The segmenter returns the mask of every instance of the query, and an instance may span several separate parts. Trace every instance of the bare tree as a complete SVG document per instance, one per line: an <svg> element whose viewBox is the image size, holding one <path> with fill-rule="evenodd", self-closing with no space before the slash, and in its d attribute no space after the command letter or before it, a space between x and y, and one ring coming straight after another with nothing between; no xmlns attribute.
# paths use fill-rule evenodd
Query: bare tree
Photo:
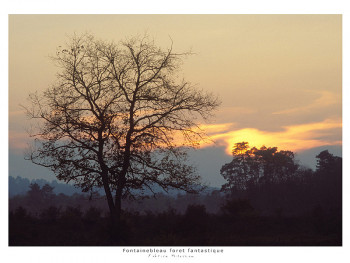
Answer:
<svg viewBox="0 0 350 263"><path fill-rule="evenodd" d="M32 133L35 143L28 156L33 163L50 168L56 175L58 179L67 182L72 181L84 191L89 191L96 187L103 187L106 195L113 223L119 224L122 198L131 194L133 189L144 190L159 184L163 189L176 188L191 192L197 191L194 186L200 182L193 166L186 164L186 146L192 146L202 140L203 133L199 128L199 122L208 118L213 110L219 105L218 100L212 95L196 89L185 81L177 82L176 73L183 59L188 53L174 53L171 47L166 50L159 48L147 36L128 39L117 44L97 40L91 35L73 36L65 47L59 47L54 60L61 69L57 76L57 83L41 94L30 94L31 106L26 108L30 118L39 120L38 130ZM182 135L183 140L179 140L179 134Z"/></svg>

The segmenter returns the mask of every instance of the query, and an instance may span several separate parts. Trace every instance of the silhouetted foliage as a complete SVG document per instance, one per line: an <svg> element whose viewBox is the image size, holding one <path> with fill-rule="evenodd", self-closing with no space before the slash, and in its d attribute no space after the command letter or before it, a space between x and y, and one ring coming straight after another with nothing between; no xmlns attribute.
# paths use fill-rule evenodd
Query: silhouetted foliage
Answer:
<svg viewBox="0 0 350 263"><path fill-rule="evenodd" d="M204 205L189 205L184 214L180 214L171 209L158 213L149 212L144 214L127 212L122 214L123 230L123 238L117 241L110 237L109 219L101 215L97 209L92 207L84 213L77 207L69 207L63 210L52 207L41 212L39 217L32 217L22 208L10 213L9 244L13 246L23 245L28 246L42 245L46 246L85 245L160 246L184 246L203 245L207 246L250 245L341 245L341 228L337 219L331 213L327 213L322 207L316 207L310 215L301 215L297 217L285 217L263 216L257 214L247 200L238 200L227 203L223 207L224 214L211 214L207 213Z"/></svg>
<svg viewBox="0 0 350 263"><path fill-rule="evenodd" d="M342 160L341 158L329 153L328 150L324 150L326 151L323 151L316 156L317 160L317 172L330 173L335 173L339 172L339 167L340 169L342 164Z"/></svg>
<svg viewBox="0 0 350 263"><path fill-rule="evenodd" d="M30 199L31 199L33 203L38 203L42 201L42 192L39 185L36 183L32 184L30 184L30 190L28 191L28 195Z"/></svg>
<svg viewBox="0 0 350 263"><path fill-rule="evenodd" d="M231 217L244 217L253 215L254 211L254 209L250 203L249 200L243 199L233 199L231 200L227 200L223 206L221 207L221 211L222 211L224 215Z"/></svg>
<svg viewBox="0 0 350 263"><path fill-rule="evenodd" d="M270 147L268 148L264 146L259 149L253 147L251 149L247 142L236 143L232 150L233 160L222 167L220 171L222 175L228 182L222 186L222 190L228 192L236 190L245 190L250 186L274 183L285 181L294 176L299 167L295 162L294 157L294 153L290 151L278 151L277 147Z"/></svg>
<svg viewBox="0 0 350 263"><path fill-rule="evenodd" d="M30 182L29 179L20 177L18 175L16 178L11 176L9 176L9 195L10 197L21 194L26 194L29 189Z"/></svg>
<svg viewBox="0 0 350 263"><path fill-rule="evenodd" d="M92 223L96 223L100 219L102 212L102 210L98 208L94 207L90 207L85 213L84 216L84 220L87 222Z"/></svg>
<svg viewBox="0 0 350 263"><path fill-rule="evenodd" d="M299 166L293 175L280 180L249 185L244 189L234 190L225 195L216 190L200 194L180 194L173 196L161 194L144 199L126 200L124 210L121 216L122 231L118 240L114 239L110 230L109 210L103 195L90 199L88 194L76 194L69 196L63 194L55 195L43 202L32 204L33 200L29 194L10 198L9 229L9 245L85 245L158 246L206 246L261 245L288 246L317 245L337 246L342 245L342 223L341 182L342 160L326 151L316 156L318 165L315 171ZM41 192L43 188L32 186L31 192Z"/></svg>
<svg viewBox="0 0 350 263"><path fill-rule="evenodd" d="M53 190L54 188L48 184L46 184L42 187L41 191L43 200L50 200L52 199L54 195Z"/></svg>
<svg viewBox="0 0 350 263"><path fill-rule="evenodd" d="M60 214L60 209L54 206L51 206L47 208L42 210L41 215L40 213L40 218L45 222L47 222L52 223L57 222L58 219Z"/></svg>
<svg viewBox="0 0 350 263"><path fill-rule="evenodd" d="M28 217L27 210L21 206L20 206L18 207L17 207L14 213L14 216L19 220L24 220Z"/></svg>
<svg viewBox="0 0 350 263"><path fill-rule="evenodd" d="M263 147L259 149L254 148L249 148L246 143L240 143L235 145L233 152L233 161L223 166L220 173L229 181L223 185L222 190L228 193L233 201L241 198L249 200L252 205L264 215L289 216L298 216L308 213L312 213L316 207L320 208L324 211L332 211L332 217L339 222L341 222L342 207L342 158L334 156L327 151L322 152L316 156L317 162L317 167L316 171L302 167L294 161L294 154L290 151L278 151L276 147L269 148Z"/></svg>

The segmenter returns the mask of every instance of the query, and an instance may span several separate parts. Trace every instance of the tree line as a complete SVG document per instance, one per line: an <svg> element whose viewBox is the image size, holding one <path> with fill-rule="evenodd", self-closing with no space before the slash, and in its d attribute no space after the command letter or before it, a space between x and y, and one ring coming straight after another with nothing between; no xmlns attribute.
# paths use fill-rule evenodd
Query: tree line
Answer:
<svg viewBox="0 0 350 263"><path fill-rule="evenodd" d="M327 150L321 152L316 156L317 164L315 172L309 168L305 168L296 161L293 151L279 151L277 147L264 147L259 148L253 147L250 148L247 142L235 143L232 153L233 157L231 162L223 165L220 172L227 181L222 187L222 190L233 198L247 198L257 206L262 208L263 210L278 211L289 215L309 211L314 207L322 207L327 210L332 209L340 218L342 211L342 158L332 154Z"/></svg>
<svg viewBox="0 0 350 263"><path fill-rule="evenodd" d="M281 152L276 148L261 147L254 156L247 144L238 144L234 147L244 146L248 153L235 148L232 163L223 165L221 171L225 177L243 177L242 170L253 171L248 164L256 169L260 164L261 179L257 178L252 182L248 173L245 179L239 178L237 187L228 184L236 180L232 178L221 189L199 194L188 193L171 196L160 194L141 199L126 199L121 217L122 230L117 241L110 233L109 209L105 201L105 196L98 194L76 194L69 196L62 194L54 194L52 186L32 184L27 194L10 198L10 245L17 245L223 245L341 245L342 236L341 167L341 158L324 151L317 155L317 167L315 171L301 167L294 161L294 154ZM293 173L286 176L277 172L286 169L283 164L293 167ZM275 176L267 175L269 180L263 178L265 171L271 172ZM282 164L276 160L283 160Z"/></svg>
<svg viewBox="0 0 350 263"><path fill-rule="evenodd" d="M220 192L214 189L207 193L197 194L185 193L179 193L175 196L168 196L161 193L155 194L156 198L152 195L146 196L142 195L133 199L126 199L124 210L143 212L147 210L155 212L161 212L169 208L175 209L180 212L184 211L190 200L195 204L207 205L207 211L217 213L225 200L245 199L263 214L283 213L288 216L306 213L317 207L327 210L332 210L341 216L342 204L342 158L335 156L327 151L323 151L316 156L317 166L315 171L300 165L295 161L293 151L280 151L275 147L250 148L246 141L235 145L232 152L233 157L231 162L223 165L220 172L227 182L221 188ZM70 197L63 194L54 194L54 188L47 183L41 187L36 183L32 183L26 195L10 198L10 209L14 209L19 206L25 207L34 212L51 205L63 207L69 203L84 207L97 206L107 213L105 202L106 197L98 192L92 192L84 194L75 194Z"/></svg>

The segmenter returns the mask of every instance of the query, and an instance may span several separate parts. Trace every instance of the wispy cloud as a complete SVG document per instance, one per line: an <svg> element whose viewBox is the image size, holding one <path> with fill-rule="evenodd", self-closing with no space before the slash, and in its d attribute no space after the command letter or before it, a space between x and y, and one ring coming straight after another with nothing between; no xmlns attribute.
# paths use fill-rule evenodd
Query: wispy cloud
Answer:
<svg viewBox="0 0 350 263"><path fill-rule="evenodd" d="M204 124L199 126L200 129L204 131L205 131L206 134L210 136L215 135L217 135L221 133L226 133L230 131L235 124L233 123L224 123L222 124Z"/></svg>
<svg viewBox="0 0 350 263"><path fill-rule="evenodd" d="M309 104L304 106L293 108L275 112L272 114L292 114L303 113L307 112L311 110L315 110L340 103L341 103L341 95L328 91L322 90L324 91L314 91L308 90L305 92L308 92L317 93L319 97Z"/></svg>
<svg viewBox="0 0 350 263"><path fill-rule="evenodd" d="M236 107L230 106L232 107L225 106L227 107L223 107L219 110L217 115L228 115L232 117L232 116L245 115L250 115L256 113L257 111L256 109L249 107Z"/></svg>
<svg viewBox="0 0 350 263"><path fill-rule="evenodd" d="M9 131L9 146L10 150L14 151L18 153L23 153L24 150L28 147L28 143L29 139L28 133L25 132Z"/></svg>
<svg viewBox="0 0 350 263"><path fill-rule="evenodd" d="M25 110L17 110L13 111L9 111L9 115L10 117L19 116L24 116L25 114Z"/></svg>
<svg viewBox="0 0 350 263"><path fill-rule="evenodd" d="M232 148L236 142L247 141L252 146L260 147L264 145L270 147L275 146L281 149L296 151L301 151L325 145L342 145L339 129L343 128L341 119L327 119L321 122L309 123L299 125L283 126L281 131L267 131L251 128L235 129L235 123L210 124L202 125L201 124L200 129L205 131L210 138L210 140L206 140L200 144L200 147L206 147L214 145L225 146L227 154L231 154ZM9 131L9 143L10 149L19 153L24 151L27 147L30 140L26 132L19 132Z"/></svg>
<svg viewBox="0 0 350 263"><path fill-rule="evenodd" d="M223 133L212 134L211 137L214 142L218 145L222 145L226 146L226 152L230 154L235 143L245 141L249 143L252 146L260 147L264 145L267 146L276 146L282 149L297 151L301 151L312 148L325 145L341 145L342 143L341 139L337 140L328 139L330 134L334 133L334 129L338 129L342 127L341 119L331 120L333 119L327 119L321 122L304 124L300 125L284 126L282 131L273 132L265 131L253 128L246 128L237 130L233 130ZM211 145L211 144L206 143L201 145L204 147Z"/></svg>

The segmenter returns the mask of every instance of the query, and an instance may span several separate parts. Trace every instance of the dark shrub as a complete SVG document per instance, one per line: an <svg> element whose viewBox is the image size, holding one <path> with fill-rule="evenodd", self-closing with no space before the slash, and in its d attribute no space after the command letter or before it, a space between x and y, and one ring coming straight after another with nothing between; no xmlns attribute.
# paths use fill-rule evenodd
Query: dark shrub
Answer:
<svg viewBox="0 0 350 263"><path fill-rule="evenodd" d="M223 206L221 208L222 213L226 216L238 218L243 217L248 217L253 215L254 213L254 209L250 203L250 201L246 199L234 199L232 200L227 200Z"/></svg>

